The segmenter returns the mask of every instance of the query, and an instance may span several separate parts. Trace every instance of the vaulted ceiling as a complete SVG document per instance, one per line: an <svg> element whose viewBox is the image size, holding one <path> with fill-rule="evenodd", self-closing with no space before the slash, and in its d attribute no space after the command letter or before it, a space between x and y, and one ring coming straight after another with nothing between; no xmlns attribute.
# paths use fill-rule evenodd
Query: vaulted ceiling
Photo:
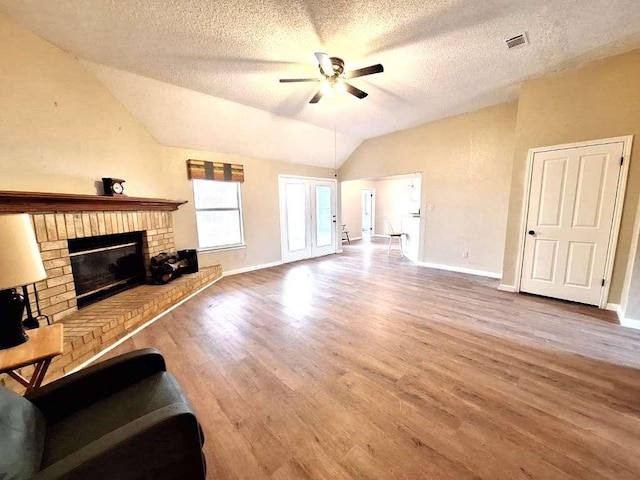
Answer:
<svg viewBox="0 0 640 480"><path fill-rule="evenodd" d="M0 11L43 38L85 60L114 93L163 143L180 147L199 148L280 159L291 142L292 161L333 166L332 149L313 158L301 159L300 146L316 152L325 152L335 129L341 134L338 165L365 139L452 115L517 98L519 84L526 79L580 62L640 47L640 3L636 0L434 0L379 1L249 0L223 1L199 0L82 0L0 0ZM316 83L280 84L278 78L318 76L318 68L313 53L320 50L344 59L348 70L382 62L385 72L352 80L353 85L370 93L363 101L347 94L323 99L317 104L307 103L318 88ZM227 129L251 127L262 131L261 141L274 142L273 148L247 148L245 135L232 146L228 135L216 135L202 125L202 116L223 119ZM509 51L503 40L526 31L530 44ZM176 111L184 125L176 129ZM187 103L190 111L178 111Z"/></svg>

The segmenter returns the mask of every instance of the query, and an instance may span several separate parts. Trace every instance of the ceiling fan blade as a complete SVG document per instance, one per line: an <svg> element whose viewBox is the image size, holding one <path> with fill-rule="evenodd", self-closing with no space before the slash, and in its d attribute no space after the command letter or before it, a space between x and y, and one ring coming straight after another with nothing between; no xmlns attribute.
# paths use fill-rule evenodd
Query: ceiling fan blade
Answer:
<svg viewBox="0 0 640 480"><path fill-rule="evenodd" d="M365 98L369 94L345 82L344 84L346 88L347 92L361 99Z"/></svg>
<svg viewBox="0 0 640 480"><path fill-rule="evenodd" d="M383 72L384 70L383 65L379 64L378 64L346 72L345 78L349 79Z"/></svg>
<svg viewBox="0 0 640 480"><path fill-rule="evenodd" d="M333 65L330 58L328 54L323 52L315 52L316 59L317 59L321 69L322 73L326 76L333 76L334 74Z"/></svg>
<svg viewBox="0 0 640 480"><path fill-rule="evenodd" d="M300 79L280 79L279 82L282 83L286 83L305 82L316 82L321 81L317 78L302 78Z"/></svg>
<svg viewBox="0 0 640 480"><path fill-rule="evenodd" d="M322 91L319 90L312 98L309 102L309 103L314 104L319 102L323 95Z"/></svg>

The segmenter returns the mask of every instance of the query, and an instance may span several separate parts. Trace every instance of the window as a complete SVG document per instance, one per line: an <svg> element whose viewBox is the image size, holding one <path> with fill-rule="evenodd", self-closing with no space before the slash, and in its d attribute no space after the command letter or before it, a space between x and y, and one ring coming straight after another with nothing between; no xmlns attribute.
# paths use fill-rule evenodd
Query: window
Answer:
<svg viewBox="0 0 640 480"><path fill-rule="evenodd" d="M243 236L240 182L227 182L204 180L193 180L199 248L204 249L210 249L242 246L244 242Z"/></svg>

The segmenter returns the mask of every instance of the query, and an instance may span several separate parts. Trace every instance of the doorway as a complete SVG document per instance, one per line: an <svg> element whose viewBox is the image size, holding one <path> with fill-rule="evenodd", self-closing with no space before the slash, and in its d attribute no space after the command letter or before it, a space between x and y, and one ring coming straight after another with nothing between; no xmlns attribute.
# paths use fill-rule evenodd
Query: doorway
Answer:
<svg viewBox="0 0 640 480"><path fill-rule="evenodd" d="M374 234L375 224L375 189L371 188L362 189L362 239L365 241L371 241Z"/></svg>
<svg viewBox="0 0 640 480"><path fill-rule="evenodd" d="M301 177L279 176L282 259L284 263L336 253L336 180Z"/></svg>
<svg viewBox="0 0 640 480"><path fill-rule="evenodd" d="M422 192L422 172L415 172L403 174L365 179L342 181L340 185L341 193L341 221L353 233L350 237L352 242L359 240L369 243L380 241L388 244L391 233L402 233L403 255L416 264L420 261L421 238L423 220L421 216Z"/></svg>
<svg viewBox="0 0 640 480"><path fill-rule="evenodd" d="M631 139L626 137L614 139L538 149L530 151L529 178L521 257L519 291L604 307L607 300L624 195Z"/></svg>

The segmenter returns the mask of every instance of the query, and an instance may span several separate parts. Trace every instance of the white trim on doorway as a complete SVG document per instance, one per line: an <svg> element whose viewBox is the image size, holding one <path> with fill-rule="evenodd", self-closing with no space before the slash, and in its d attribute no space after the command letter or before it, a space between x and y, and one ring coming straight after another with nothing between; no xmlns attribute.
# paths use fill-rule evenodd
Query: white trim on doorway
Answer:
<svg viewBox="0 0 640 480"><path fill-rule="evenodd" d="M338 207L338 180L334 178L315 177L283 174L278 174L279 208L280 239L281 247L281 264L338 253L341 249L341 243L339 239L339 231L337 227L339 218ZM287 227L283 188L287 180L292 181L303 182L308 190L306 198L306 224L306 248L295 255L291 256L287 250L287 240L285 234ZM315 193L311 195L311 189L315 192L317 186L331 186L332 234L332 244L320 246L315 243L317 239L316 220L316 200Z"/></svg>
<svg viewBox="0 0 640 480"><path fill-rule="evenodd" d="M635 319L626 317L624 309L621 305L615 304L607 303L606 308L608 310L616 312L620 325L626 327L640 330L640 320Z"/></svg>
<svg viewBox="0 0 640 480"><path fill-rule="evenodd" d="M530 149L528 153L522 211L519 233L519 239L517 256L515 284L513 287L515 292L520 292L527 224L527 219L529 211L529 199L531 192L531 186L534 154L550 151L623 142L623 161L621 174L619 178L611 234L609 241L605 271L605 285L602 291L599 307L604 309L607 303L619 233L628 175L633 139L633 135L617 137L534 148ZM500 285L499 289L507 291L512 286Z"/></svg>
<svg viewBox="0 0 640 480"><path fill-rule="evenodd" d="M362 224L361 233L361 237L370 240L375 237L375 223L376 201L376 189L372 187L362 188L361 222ZM368 225L369 229L368 235L364 233L368 230L365 229L367 205L367 195L370 195L369 208L370 211L368 215L370 224Z"/></svg>

